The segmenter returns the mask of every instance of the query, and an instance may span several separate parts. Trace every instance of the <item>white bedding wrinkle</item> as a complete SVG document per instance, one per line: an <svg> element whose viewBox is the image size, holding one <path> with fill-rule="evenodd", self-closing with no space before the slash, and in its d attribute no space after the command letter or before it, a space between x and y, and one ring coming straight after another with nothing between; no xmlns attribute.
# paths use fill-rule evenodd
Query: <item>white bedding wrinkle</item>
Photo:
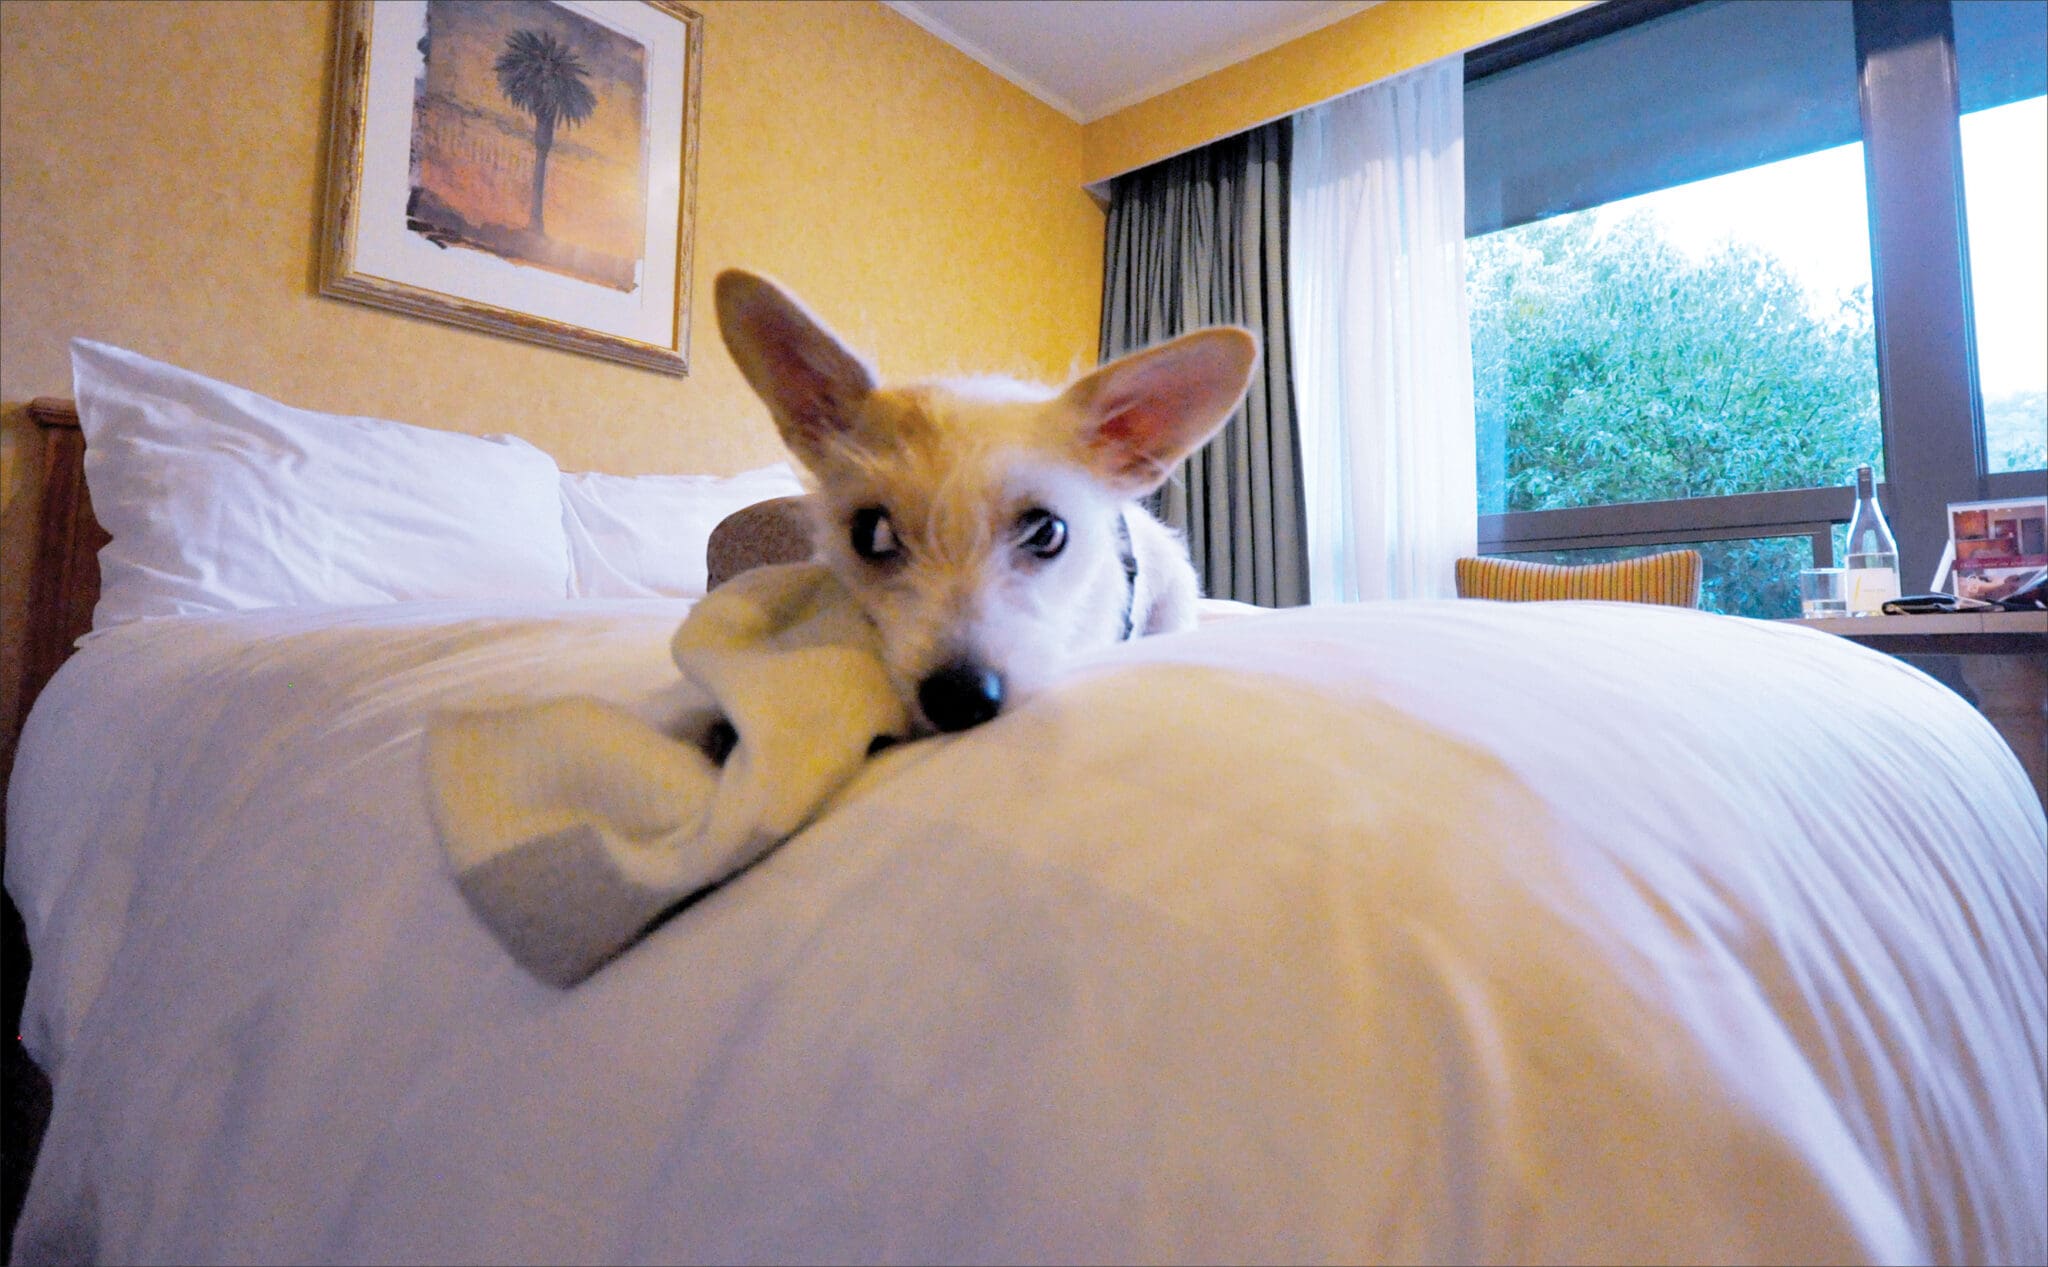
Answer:
<svg viewBox="0 0 2048 1267"><path fill-rule="evenodd" d="M572 567L569 595L580 598L697 598L708 592L707 548L711 534L726 517L754 503L803 493L803 486L788 463L779 463L728 477L653 474L625 476L597 473L563 473L560 478L563 519Z"/></svg>
<svg viewBox="0 0 2048 1267"><path fill-rule="evenodd" d="M2042 1261L2048 1253L2048 827L2015 758L1968 705L1901 663L1820 634L1679 610L1611 604L1398 603L1243 616L1101 653L1066 684L975 730L886 751L776 853L566 993L529 979L467 911L439 857L424 802L419 731L434 710L589 693L664 727L702 706L666 655L685 603L586 602L264 611L129 625L86 643L37 704L10 789L8 879L36 952L25 1037L56 1083L55 1111L16 1242L22 1262L82 1256L119 1261Z"/></svg>

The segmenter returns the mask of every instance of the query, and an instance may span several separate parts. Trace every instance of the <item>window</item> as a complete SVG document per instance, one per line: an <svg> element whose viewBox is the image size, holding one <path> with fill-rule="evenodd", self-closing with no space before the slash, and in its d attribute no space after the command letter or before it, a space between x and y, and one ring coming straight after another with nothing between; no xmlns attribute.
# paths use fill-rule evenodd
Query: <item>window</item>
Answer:
<svg viewBox="0 0 2048 1267"><path fill-rule="evenodd" d="M2048 94L2048 5L2035 0L1977 0L1953 6L1954 40L1962 112L1960 124L1974 340L1989 472L2008 472L2048 466Z"/></svg>
<svg viewBox="0 0 2048 1267"><path fill-rule="evenodd" d="M1796 588L1796 576L1813 555L1814 543L1805 537L1770 537L1658 543L1653 545L1595 547L1563 550L1513 552L1504 557L1548 564L1581 565L1614 561L1674 549L1691 548L1702 555L1701 606L1714 611L1739 610L1741 614L1770 618L1799 616L1801 607Z"/></svg>
<svg viewBox="0 0 2048 1267"><path fill-rule="evenodd" d="M1799 567L1829 559L1831 534L1852 510L1855 467L1876 466L1910 589L1925 583L1946 540L1945 504L2042 486L2042 288L2041 137L1999 110L2040 109L2041 4L1961 4L1952 36L1946 6L1787 0L1617 0L1467 56L1467 217L1483 552L1581 561L1685 544L1705 553L1707 607L1757 616L1791 615L1790 580ZM1974 147L1985 155L1968 226L1984 265L1972 368L1963 226L1953 211ZM1952 46L1964 81L1960 163ZM2009 192L2029 161L2035 184Z"/></svg>
<svg viewBox="0 0 2048 1267"><path fill-rule="evenodd" d="M1520 511L1818 487L1847 483L1860 463L1883 467L1861 145L1848 145L1770 163L1475 237L1468 243L1468 284L1473 310L1476 410L1481 431L1481 507Z"/></svg>

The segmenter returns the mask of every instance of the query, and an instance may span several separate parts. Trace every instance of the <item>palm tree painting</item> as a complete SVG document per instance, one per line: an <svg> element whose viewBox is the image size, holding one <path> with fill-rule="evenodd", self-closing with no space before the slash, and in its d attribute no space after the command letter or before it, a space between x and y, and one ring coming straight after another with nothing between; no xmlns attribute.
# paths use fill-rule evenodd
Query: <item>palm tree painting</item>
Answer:
<svg viewBox="0 0 2048 1267"><path fill-rule="evenodd" d="M585 82L590 73L573 49L547 31L523 29L512 32L494 66L501 92L510 103L533 117L535 158L528 227L536 234L545 234L544 209L547 162L558 124L573 127L586 121L597 107L597 98Z"/></svg>
<svg viewBox="0 0 2048 1267"><path fill-rule="evenodd" d="M649 184L647 47L632 36L553 0L428 0L415 90L407 228L439 247L487 252L517 265L538 268L627 293L637 289L645 252L646 199Z"/></svg>

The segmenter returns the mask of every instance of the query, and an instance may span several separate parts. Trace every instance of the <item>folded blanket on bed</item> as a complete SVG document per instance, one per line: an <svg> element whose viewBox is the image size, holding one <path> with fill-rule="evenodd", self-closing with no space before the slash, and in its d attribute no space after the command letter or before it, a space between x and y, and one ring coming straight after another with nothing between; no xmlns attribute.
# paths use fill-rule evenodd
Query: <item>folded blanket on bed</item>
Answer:
<svg viewBox="0 0 2048 1267"><path fill-rule="evenodd" d="M872 626L828 570L798 563L750 570L699 602L675 634L671 650L681 672L711 695L735 738L722 763L710 751L594 698L570 698L508 709L443 715L427 731L428 796L439 835L466 900L516 960L540 979L566 988L584 979L685 902L762 857L816 814L825 800L858 769L877 740L907 733L907 711L889 683Z"/></svg>

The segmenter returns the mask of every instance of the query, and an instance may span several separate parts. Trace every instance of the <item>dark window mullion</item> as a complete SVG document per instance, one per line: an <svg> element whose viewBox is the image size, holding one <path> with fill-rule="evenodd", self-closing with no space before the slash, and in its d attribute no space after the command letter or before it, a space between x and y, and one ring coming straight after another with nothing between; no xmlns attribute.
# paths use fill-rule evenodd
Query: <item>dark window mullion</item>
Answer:
<svg viewBox="0 0 2048 1267"><path fill-rule="evenodd" d="M2032 470L2012 471L1993 473L1984 477L1982 499L2017 499L2042 496L2044 491L2042 471L2037 468Z"/></svg>
<svg viewBox="0 0 2048 1267"><path fill-rule="evenodd" d="M1479 534L1481 542L1513 542L1581 537L1612 537L1634 534L1696 533L1748 529L1759 525L1846 522L1854 508L1854 491L1846 487L1788 490L1719 496L1480 515ZM1879 485L1879 500L1890 507L1889 485Z"/></svg>
<svg viewBox="0 0 2048 1267"><path fill-rule="evenodd" d="M1902 579L1930 575L1947 539L1946 505L1983 496L1981 407L1972 368L1969 287L1965 259L1958 96L1948 0L1855 0L1854 8L1873 260L1873 295L1886 456L1887 514L1901 547Z"/></svg>
<svg viewBox="0 0 2048 1267"><path fill-rule="evenodd" d="M1819 549L1817 566L1827 566L1832 550L1833 524L1828 523L1751 524L1738 528L1682 531L1662 530L1592 536L1576 534L1551 538L1517 538L1507 541L1480 541L1480 554L1522 553L1631 546L1677 545L1692 542L1794 537L1808 538Z"/></svg>

